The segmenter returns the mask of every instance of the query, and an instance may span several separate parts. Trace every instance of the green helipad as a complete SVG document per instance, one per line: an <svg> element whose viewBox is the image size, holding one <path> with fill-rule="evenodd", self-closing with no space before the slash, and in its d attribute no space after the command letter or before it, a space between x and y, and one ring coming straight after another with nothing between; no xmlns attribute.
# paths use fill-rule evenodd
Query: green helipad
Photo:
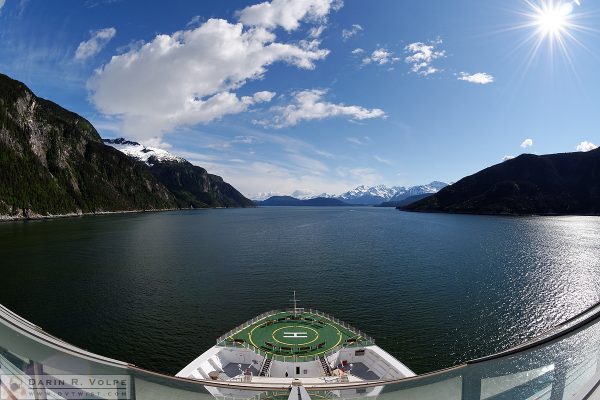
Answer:
<svg viewBox="0 0 600 400"><path fill-rule="evenodd" d="M324 314L310 311L295 312L291 311L278 311L269 314L258 320L234 330L235 331L218 345L226 345L243 346L277 359L313 359L344 346L362 346L370 344L372 340L353 328Z"/></svg>

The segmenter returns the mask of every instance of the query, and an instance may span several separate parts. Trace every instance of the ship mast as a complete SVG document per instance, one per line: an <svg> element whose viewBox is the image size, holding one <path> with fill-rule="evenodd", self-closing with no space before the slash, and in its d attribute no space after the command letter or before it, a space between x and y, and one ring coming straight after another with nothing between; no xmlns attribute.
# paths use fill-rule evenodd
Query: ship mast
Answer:
<svg viewBox="0 0 600 400"><path fill-rule="evenodd" d="M291 300L293 303L293 309L294 315L296 318L297 314L297 310L298 310L297 306L297 302L298 300L296 298L296 291L293 291L293 299Z"/></svg>

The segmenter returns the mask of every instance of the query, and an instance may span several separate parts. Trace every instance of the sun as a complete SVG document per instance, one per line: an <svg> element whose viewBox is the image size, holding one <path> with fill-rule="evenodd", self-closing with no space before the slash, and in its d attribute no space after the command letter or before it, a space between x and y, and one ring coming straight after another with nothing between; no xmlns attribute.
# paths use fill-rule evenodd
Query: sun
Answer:
<svg viewBox="0 0 600 400"><path fill-rule="evenodd" d="M553 65L559 54L575 70L571 46L576 45L586 48L578 38L578 34L596 31L581 24L585 14L577 12L581 5L581 0L522 0L526 9L516 12L524 18L521 24L511 29L526 30L530 33L519 43L515 46L515 50L531 44L529 54L525 59L525 70L529 68L540 53L545 49L547 50Z"/></svg>
<svg viewBox="0 0 600 400"><path fill-rule="evenodd" d="M570 29L573 28L573 3L569 2L566 3L549 0L538 4L534 4L530 3L532 8L532 25L536 27L539 35L543 38L548 38L551 40L560 40L566 35L570 34Z"/></svg>

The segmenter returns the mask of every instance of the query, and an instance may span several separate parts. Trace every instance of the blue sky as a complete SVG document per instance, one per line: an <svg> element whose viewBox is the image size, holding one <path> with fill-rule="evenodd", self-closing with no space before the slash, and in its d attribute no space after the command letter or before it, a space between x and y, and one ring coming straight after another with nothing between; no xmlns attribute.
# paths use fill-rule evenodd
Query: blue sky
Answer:
<svg viewBox="0 0 600 400"><path fill-rule="evenodd" d="M37 93L87 117L104 137L125 137L167 149L221 176L248 195L259 193L340 193L361 184L414 185L436 180L453 181L523 152L540 154L586 150L600 143L600 77L600 40L593 26L600 26L600 6L594 1L482 1L478 0L366 1L355 0L187 1L84 0L80 1L0 0L0 71L26 83Z"/></svg>

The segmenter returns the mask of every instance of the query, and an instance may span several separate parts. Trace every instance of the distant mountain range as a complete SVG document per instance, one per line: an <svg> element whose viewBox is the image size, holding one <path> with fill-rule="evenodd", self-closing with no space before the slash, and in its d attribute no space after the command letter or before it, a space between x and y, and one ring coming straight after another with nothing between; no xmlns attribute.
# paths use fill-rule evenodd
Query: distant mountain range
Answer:
<svg viewBox="0 0 600 400"><path fill-rule="evenodd" d="M587 152L567 153L543 155L524 154L485 169L465 178L429 197L401 208L410 211L469 213L475 214L554 215L561 214L600 215L600 148Z"/></svg>
<svg viewBox="0 0 600 400"><path fill-rule="evenodd" d="M190 207L253 206L253 203L219 177L212 175L180 158L167 159L166 155L157 149L147 149L136 143L123 140L111 144L117 146L133 146L140 149L140 154L126 154L104 144L95 128L84 118L63 108L52 102L38 97L22 83L0 74L0 183L0 219L38 218L58 215L167 209Z"/></svg>
<svg viewBox="0 0 600 400"><path fill-rule="evenodd" d="M428 184L409 187L408 188L400 186L389 187L385 185L379 185L370 187L365 185L358 186L354 189L338 195L334 195L323 193L315 196L309 195L294 194L290 197L300 200L307 200L317 198L330 198L339 200L348 205L380 205L385 202L386 206L392 207L393 202L398 203L412 196L427 195L436 193L441 189L449 185L443 182L435 181ZM254 200L260 202L272 197L282 197L266 193L255 197ZM386 205L389 201L391 205Z"/></svg>
<svg viewBox="0 0 600 400"><path fill-rule="evenodd" d="M321 197L309 199L299 199L289 196L273 196L263 201L255 201L256 205L261 206L330 206L348 206L348 204L341 201L341 200L333 198L325 198Z"/></svg>

